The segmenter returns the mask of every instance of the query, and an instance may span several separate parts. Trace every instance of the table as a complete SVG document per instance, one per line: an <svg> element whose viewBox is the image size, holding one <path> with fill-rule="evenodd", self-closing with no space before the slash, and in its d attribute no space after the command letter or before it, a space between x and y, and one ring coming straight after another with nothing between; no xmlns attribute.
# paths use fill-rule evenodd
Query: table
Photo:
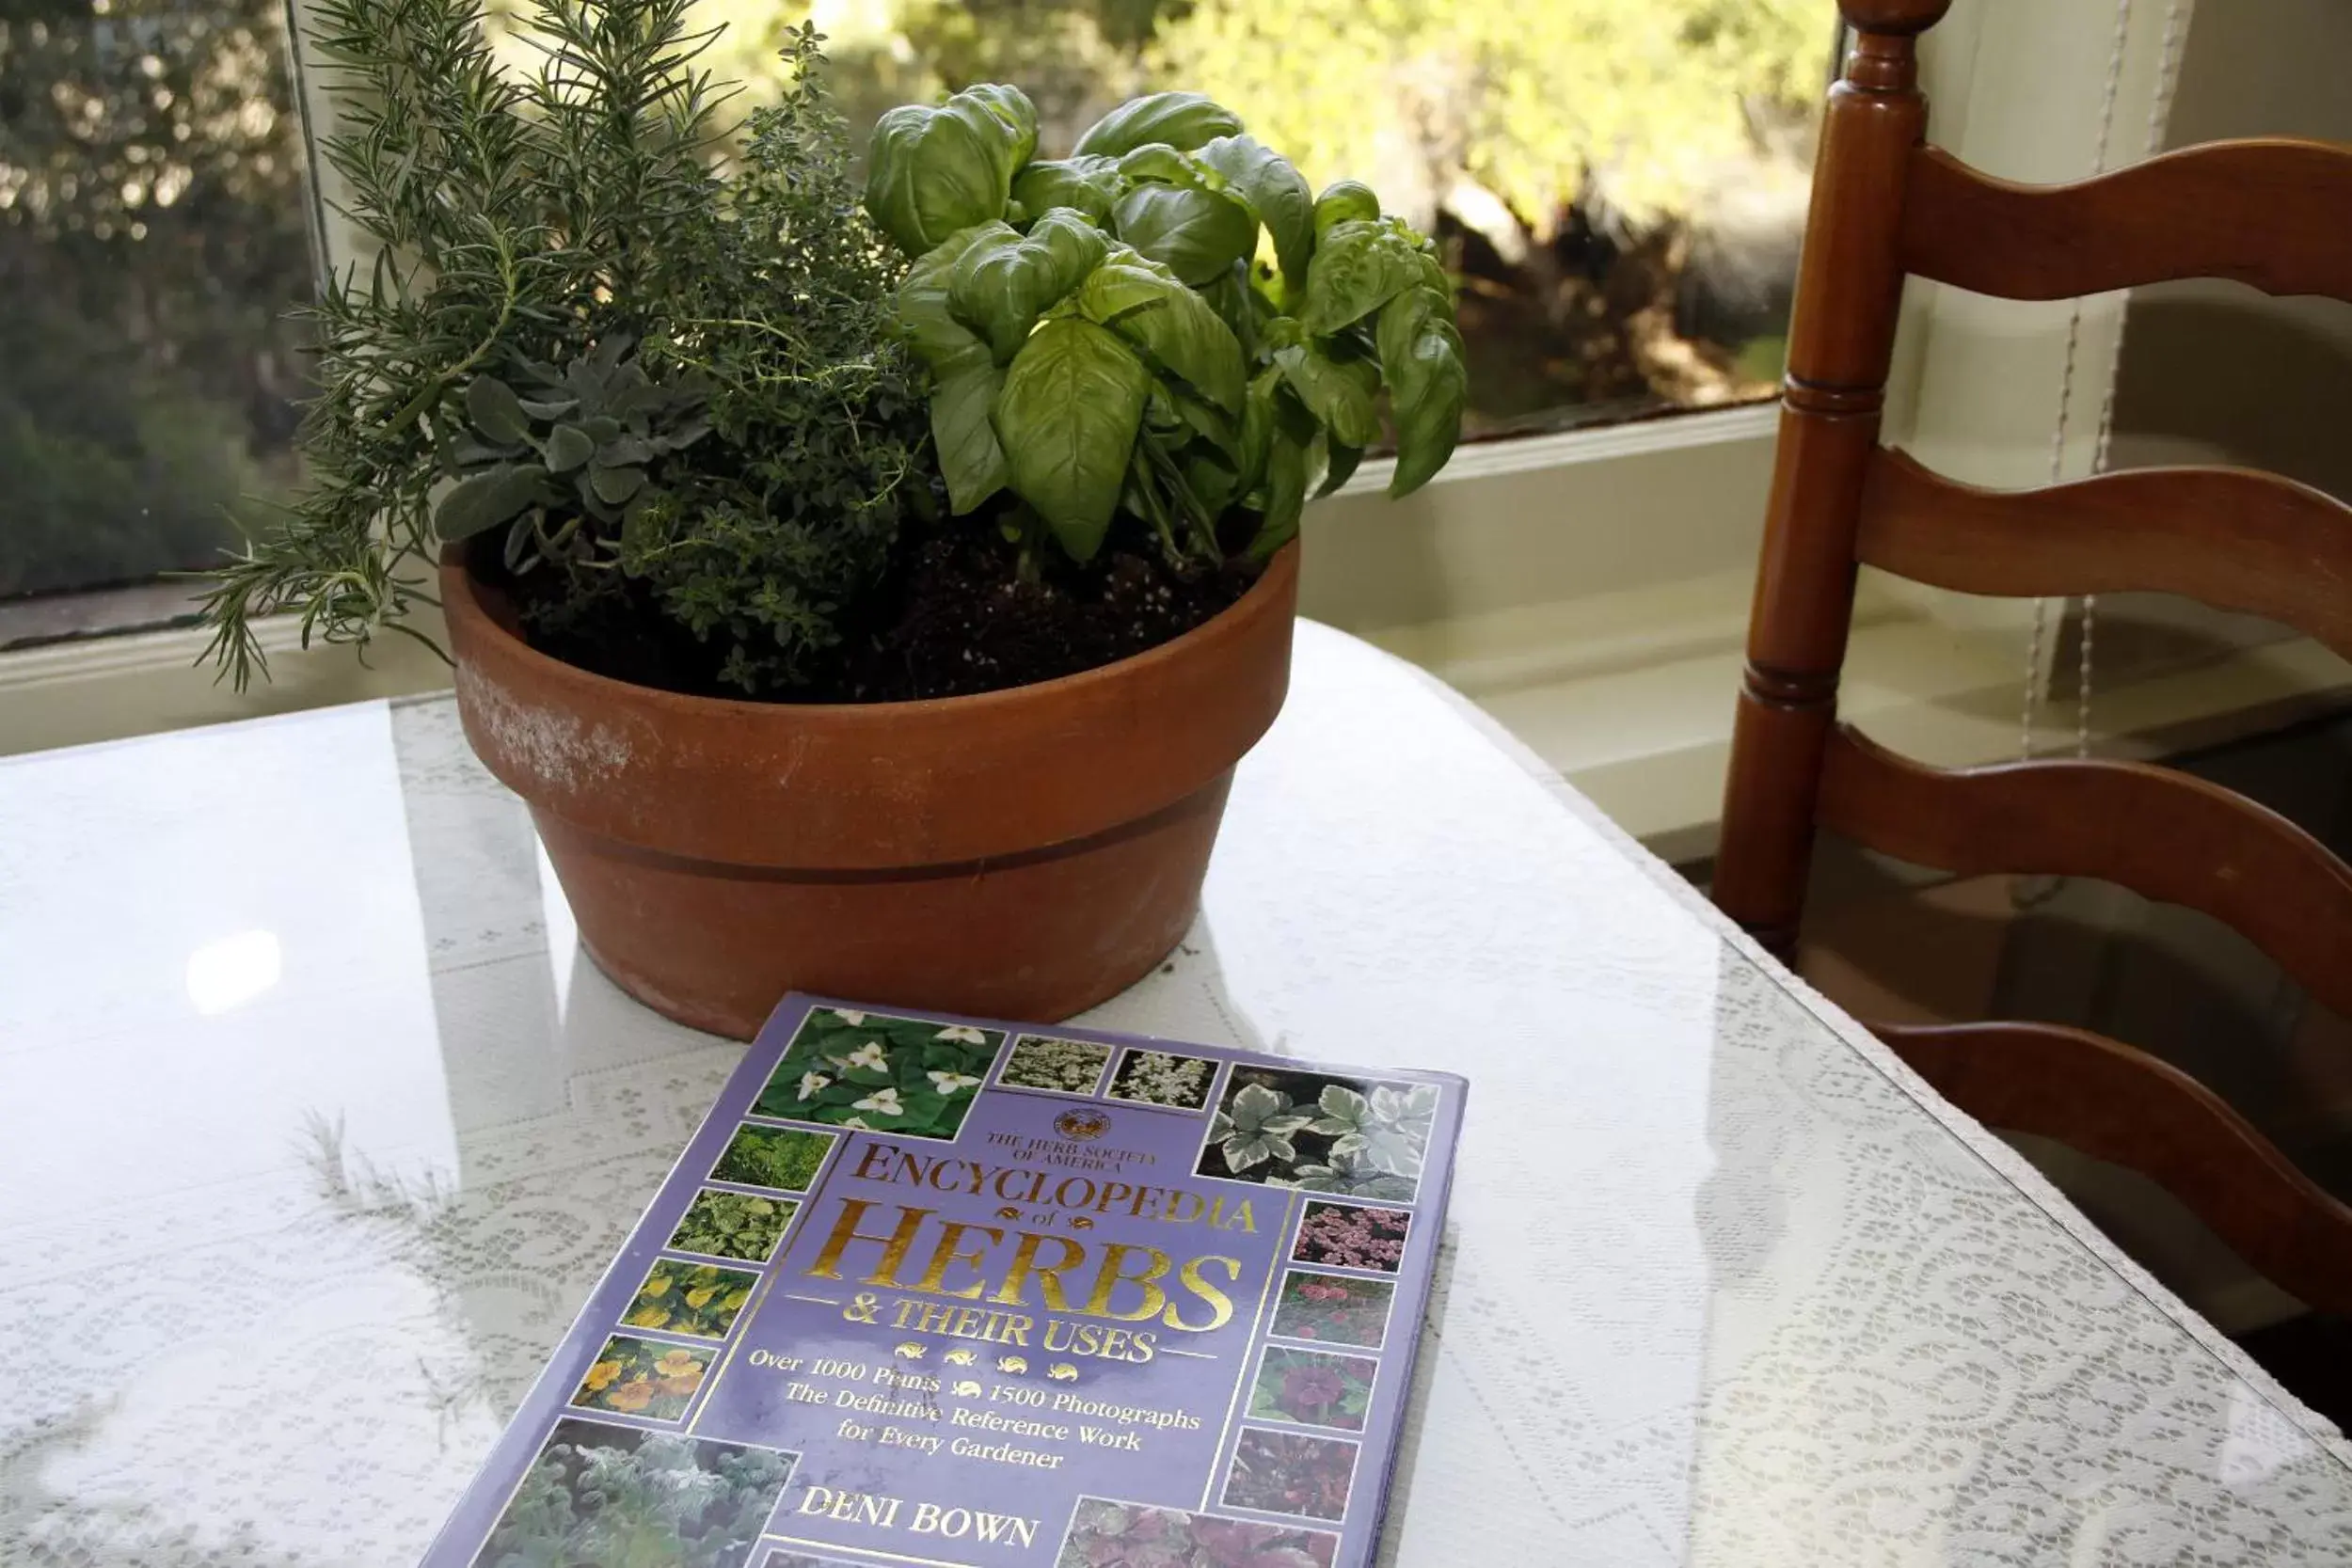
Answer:
<svg viewBox="0 0 2352 1568"><path fill-rule="evenodd" d="M1869 1037L1726 928L1693 894L1455 696L1359 641L1302 623L1290 705L1240 771L1198 926L1168 967L1087 1021L1301 1054L1454 1069L1472 1078L1470 1119L1382 1560L1406 1565L2342 1563L2352 1561L2352 1449L2100 1237L2018 1159L1926 1090ZM342 708L0 762L0 1562L119 1568L403 1564L418 1556L739 1054L629 1004L586 962L522 808L474 764L447 699Z"/></svg>

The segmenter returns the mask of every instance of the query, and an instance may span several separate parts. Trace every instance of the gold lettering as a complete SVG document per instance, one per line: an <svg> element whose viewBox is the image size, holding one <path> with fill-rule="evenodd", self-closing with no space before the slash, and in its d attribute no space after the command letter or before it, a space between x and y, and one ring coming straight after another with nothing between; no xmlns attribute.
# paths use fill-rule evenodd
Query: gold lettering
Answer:
<svg viewBox="0 0 2352 1568"><path fill-rule="evenodd" d="M886 1167L889 1162L898 1152L894 1146L879 1142L867 1145L853 1174L858 1180L890 1180L885 1169L877 1169L878 1164Z"/></svg>
<svg viewBox="0 0 2352 1568"><path fill-rule="evenodd" d="M1213 1312L1208 1322L1197 1324L1184 1322L1178 1302L1169 1304L1163 1319L1168 1327L1186 1332L1209 1332L1221 1327L1232 1319L1234 1309L1231 1297L1204 1278L1203 1271L1206 1265L1222 1265L1229 1284L1236 1284L1242 1273L1241 1260L1222 1256L1196 1258L1184 1264L1179 1275L1179 1281L1185 1289L1210 1305Z"/></svg>
<svg viewBox="0 0 2352 1568"><path fill-rule="evenodd" d="M1063 1237L1023 1231L1016 1252L1009 1264L1003 1285L990 1299L1000 1306L1025 1307L1025 1286L1032 1275L1037 1278L1041 1301L1053 1310L1070 1309L1060 1274L1085 1261L1087 1248ZM1040 1248L1049 1243L1062 1249L1060 1260L1049 1264L1039 1262Z"/></svg>
<svg viewBox="0 0 2352 1568"><path fill-rule="evenodd" d="M1160 1315L1167 1300L1165 1291L1154 1282L1166 1275L1171 1266L1171 1259L1157 1249L1113 1243L1106 1246L1091 1294L1082 1311L1085 1315L1128 1321L1139 1321ZM1119 1284L1132 1283L1143 1288L1146 1304L1132 1311L1113 1311L1110 1306ZM1127 1259L1138 1253L1151 1260L1141 1274L1130 1275L1123 1272Z"/></svg>
<svg viewBox="0 0 2352 1568"><path fill-rule="evenodd" d="M884 1249L876 1269L865 1277L865 1284L898 1289L896 1275L925 1223L936 1211L900 1207L897 1228L886 1236L863 1232L857 1227L875 1206L864 1199L846 1198L833 1232L808 1273L811 1277L840 1278L839 1265L846 1249L854 1242L868 1242L882 1245Z"/></svg>
<svg viewBox="0 0 2352 1568"><path fill-rule="evenodd" d="M963 1253L955 1248L969 1233L987 1237L991 1243L1001 1243L1005 1235L1001 1229L951 1221L945 1224L925 1271L913 1289L922 1292L946 1295L961 1299L977 1299L987 1291L984 1270L986 1248L978 1248ZM943 1284L946 1271L961 1262L981 1273L967 1288L948 1289Z"/></svg>

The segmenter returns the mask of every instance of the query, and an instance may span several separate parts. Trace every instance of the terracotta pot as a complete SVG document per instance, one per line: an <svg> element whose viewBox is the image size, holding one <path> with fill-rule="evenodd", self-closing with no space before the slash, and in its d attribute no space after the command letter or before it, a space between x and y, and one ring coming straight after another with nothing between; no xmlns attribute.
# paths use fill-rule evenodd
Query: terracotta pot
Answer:
<svg viewBox="0 0 2352 1568"><path fill-rule="evenodd" d="M753 1036L784 991L795 989L917 1008L1055 1022L1116 993L1159 963L1190 925L1235 763L1270 725L1286 693L1298 563L1291 545L1235 606L1181 638L1122 661L1060 679L976 696L871 705L766 704L680 695L607 679L532 650L517 634L512 608L447 552L440 568L464 730L488 768L527 801L591 956L625 990L674 1020L738 1038Z"/></svg>

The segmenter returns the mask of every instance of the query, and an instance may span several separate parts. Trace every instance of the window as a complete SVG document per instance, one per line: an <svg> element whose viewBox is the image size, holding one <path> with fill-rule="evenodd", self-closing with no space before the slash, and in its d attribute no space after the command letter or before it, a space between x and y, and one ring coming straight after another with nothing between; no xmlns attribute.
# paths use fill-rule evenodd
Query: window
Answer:
<svg viewBox="0 0 2352 1568"><path fill-rule="evenodd" d="M229 510L282 494L298 480L293 439L305 371L301 326L288 316L310 293L314 269L303 132L294 111L283 11L270 0L22 0L0 10L0 647L187 614L191 586L163 575L204 565L234 538Z"/></svg>
<svg viewBox="0 0 2352 1568"><path fill-rule="evenodd" d="M1375 185L1386 206L1440 239L1462 283L1460 315L1472 367L1471 436L1498 436L1766 398L1775 392L1822 90L1832 65L1835 8L1820 0L820 0L808 9L826 35L844 111L861 127L891 104L993 79L1020 85L1041 108L1042 155L1060 156L1097 115L1132 94L1175 86L1202 91L1235 110L1259 138L1292 157L1316 188L1345 175ZM803 10L764 0L703 0L704 11L733 23L718 72L758 82L777 22Z"/></svg>
<svg viewBox="0 0 2352 1568"><path fill-rule="evenodd" d="M1351 538L1309 582L1310 611L1361 630L1511 605L1623 586L1625 562L1634 578L1744 566L1771 439L1767 399L1779 366L1821 87L1832 66L1836 11L1823 0L697 0L703 18L728 26L707 63L758 102L781 28L807 18L828 35L843 110L860 125L889 105L987 78L1018 82L1041 105L1048 152L1126 95L1178 83L1219 96L1320 183L1349 173L1440 240L1458 276L1473 376L1469 444L1446 481L1392 508L1375 462L1309 523ZM291 630L271 648L278 684L238 697L188 665L204 640L195 629L96 646L77 635L182 623L193 607L183 578L235 536L225 514L239 496L249 516L300 482L292 444L306 369L295 309L311 290L316 215L299 108L306 99L276 0L21 0L0 20L0 276L10 297L40 301L0 324L0 752L421 686L446 677L403 644L364 673L340 649L295 656ZM330 263L351 258L329 208L324 240ZM494 25L528 0L484 0ZM1733 411L1661 422L1650 417L1713 407ZM1429 570L1466 550L1472 570Z"/></svg>

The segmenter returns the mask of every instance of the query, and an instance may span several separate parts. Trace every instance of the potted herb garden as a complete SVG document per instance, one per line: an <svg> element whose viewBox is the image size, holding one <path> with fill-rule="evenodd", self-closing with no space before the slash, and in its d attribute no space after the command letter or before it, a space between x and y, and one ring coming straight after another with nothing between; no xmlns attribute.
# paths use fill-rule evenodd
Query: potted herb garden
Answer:
<svg viewBox="0 0 2352 1568"><path fill-rule="evenodd" d="M240 682L258 670L257 621L295 610L309 637L360 642L430 601L445 610L466 733L492 771L527 800L592 956L630 993L687 1023L748 1037L788 987L991 1014L1057 1019L1113 993L1160 960L1190 922L1233 765L1272 721L1286 689L1300 508L1392 429L1399 495L1425 482L1453 451L1466 383L1446 279L1428 245L1351 182L1314 195L1295 168L1200 96L1164 92L1114 110L1060 159L1039 158L1036 112L1015 88L981 86L876 125L861 198L813 31L794 36L783 101L724 137L684 0L545 0L526 19L541 61L529 75L501 70L473 0L327 0L313 8L344 111L324 151L378 259L327 283L318 308L322 388L305 427L312 487L221 572L209 602L217 656Z"/></svg>

